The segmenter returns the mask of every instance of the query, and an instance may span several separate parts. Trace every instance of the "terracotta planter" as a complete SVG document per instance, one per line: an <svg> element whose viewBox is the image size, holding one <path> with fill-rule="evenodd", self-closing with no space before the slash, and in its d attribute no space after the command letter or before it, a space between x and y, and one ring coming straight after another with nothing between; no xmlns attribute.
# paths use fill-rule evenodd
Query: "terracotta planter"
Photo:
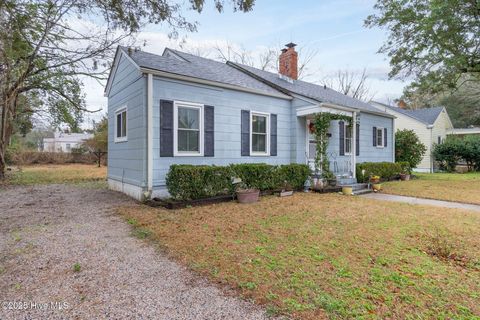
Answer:
<svg viewBox="0 0 480 320"><path fill-rule="evenodd" d="M382 187L382 185L378 183L374 184L372 184L372 189L376 192L380 191Z"/></svg>
<svg viewBox="0 0 480 320"><path fill-rule="evenodd" d="M403 181L409 181L410 179L410 174L400 174L400 179Z"/></svg>
<svg viewBox="0 0 480 320"><path fill-rule="evenodd" d="M241 203L253 203L258 201L260 192L258 189L247 189L245 190L240 190L236 192L238 202Z"/></svg>

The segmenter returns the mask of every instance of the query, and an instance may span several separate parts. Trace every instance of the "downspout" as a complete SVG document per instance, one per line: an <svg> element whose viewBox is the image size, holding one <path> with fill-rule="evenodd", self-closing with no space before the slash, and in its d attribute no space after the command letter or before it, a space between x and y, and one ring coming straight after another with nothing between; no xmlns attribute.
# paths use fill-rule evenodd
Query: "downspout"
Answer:
<svg viewBox="0 0 480 320"><path fill-rule="evenodd" d="M396 157L395 142L396 142L395 139L396 130L395 125L395 119L392 119L392 142L393 156L393 160L394 164L396 161ZM386 138L388 138L387 136Z"/></svg>
<svg viewBox="0 0 480 320"><path fill-rule="evenodd" d="M433 125L428 125L427 128L430 129L430 142L429 146L430 150L430 173L433 173L433 154L432 156L433 150Z"/></svg>
<svg viewBox="0 0 480 320"><path fill-rule="evenodd" d="M353 177L351 178L356 178L356 139L357 141L356 132L357 131L356 124L357 120L356 117L356 113L354 110L352 113L352 124L351 128L352 132L352 137L351 142L350 142L352 146L351 151L352 149L352 173Z"/></svg>
<svg viewBox="0 0 480 320"><path fill-rule="evenodd" d="M152 197L153 181L153 76L150 72L147 76L147 190L148 198Z"/></svg>

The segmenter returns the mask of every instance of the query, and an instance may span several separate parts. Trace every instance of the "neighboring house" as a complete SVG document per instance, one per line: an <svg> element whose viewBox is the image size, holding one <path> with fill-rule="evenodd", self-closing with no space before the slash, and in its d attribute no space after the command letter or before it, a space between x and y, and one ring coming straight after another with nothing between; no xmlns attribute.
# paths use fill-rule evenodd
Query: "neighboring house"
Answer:
<svg viewBox="0 0 480 320"><path fill-rule="evenodd" d="M332 121L330 128L330 141L328 151L331 168L343 183L355 183L355 163L370 161L394 161L393 121L394 117L367 104L325 87L297 80L297 54L292 43L280 54L280 75L233 63L222 63L166 48L162 56L122 47L118 47L105 91L108 101L109 140L108 161L108 179L110 188L124 192L137 199L166 195L165 178L171 164L184 164L227 165L233 163L267 163L271 164L312 163L315 156L315 144L309 131L309 123L317 112L328 112L353 116L353 130L342 121Z"/></svg>
<svg viewBox="0 0 480 320"><path fill-rule="evenodd" d="M395 130L401 130L405 129L414 130L420 139L420 141L428 148L421 162L415 170L418 172L434 172L435 166L432 155L431 155L434 145L442 143L446 139L447 135L454 128L445 107L440 107L426 108L414 110L407 110L403 108L384 104L376 102L371 102L371 104L380 110L388 113L396 117L395 122Z"/></svg>
<svg viewBox="0 0 480 320"><path fill-rule="evenodd" d="M480 136L480 127L470 127L468 128L454 128L448 131L447 134L455 137L464 138L464 137L473 135L476 136Z"/></svg>
<svg viewBox="0 0 480 320"><path fill-rule="evenodd" d="M67 133L55 132L53 138L43 138L43 151L48 152L61 152L70 153L72 149L77 148L86 140L92 138L93 136L92 134L82 133Z"/></svg>

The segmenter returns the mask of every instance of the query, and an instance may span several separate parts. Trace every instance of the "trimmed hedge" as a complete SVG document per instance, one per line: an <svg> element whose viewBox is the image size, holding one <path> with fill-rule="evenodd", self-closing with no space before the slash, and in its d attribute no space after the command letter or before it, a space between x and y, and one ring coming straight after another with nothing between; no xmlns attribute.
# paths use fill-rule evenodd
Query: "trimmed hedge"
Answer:
<svg viewBox="0 0 480 320"><path fill-rule="evenodd" d="M235 187L232 182L234 177L240 178L248 187L260 189L261 191L281 189L286 181L293 189L301 189L310 173L308 165L294 164L276 166L260 163L254 163L252 164L233 164L229 166L211 166L203 165L199 166L191 165L172 165L166 177L166 183L168 191L173 198L179 200L191 200L211 197L220 195L233 194Z"/></svg>
<svg viewBox="0 0 480 320"><path fill-rule="evenodd" d="M231 179L232 175L230 167L214 166L209 166L203 165L199 166L189 165L171 165L169 171L166 176L166 184L169 192L174 199L189 200L198 199L233 193L233 187Z"/></svg>
<svg viewBox="0 0 480 320"><path fill-rule="evenodd" d="M385 181L390 180L397 178L400 173L406 168L404 163L378 162L366 162L364 163L360 163L356 165L356 177L358 182L363 183L367 182L370 176L380 176L381 180ZM364 171L364 174L361 172Z"/></svg>

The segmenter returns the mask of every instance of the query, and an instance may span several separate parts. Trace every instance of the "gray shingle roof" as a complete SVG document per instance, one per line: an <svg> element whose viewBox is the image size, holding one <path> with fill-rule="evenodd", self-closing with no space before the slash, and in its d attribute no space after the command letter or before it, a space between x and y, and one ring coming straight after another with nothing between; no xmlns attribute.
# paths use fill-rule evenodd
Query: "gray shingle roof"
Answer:
<svg viewBox="0 0 480 320"><path fill-rule="evenodd" d="M375 102L377 104L390 109L396 112L406 115L428 125L433 125L440 114L444 108L440 106L441 107L421 108L423 109L409 110L403 109L395 106L391 106L383 103Z"/></svg>
<svg viewBox="0 0 480 320"><path fill-rule="evenodd" d="M378 113L383 113L376 108L366 103L336 91L330 88L315 84L299 80L294 80L290 82L284 79L280 78L278 74L273 73L248 66L239 64L238 63L228 62L228 64L236 66L250 73L290 92L310 98L320 102L326 102L348 107L355 108L364 111Z"/></svg>
<svg viewBox="0 0 480 320"><path fill-rule="evenodd" d="M176 57L163 56L142 51L132 51L130 56L135 63L140 67L161 71L174 74L192 77L241 87L278 95L280 92L268 85L257 80L234 68L224 63L187 54L169 49L175 53L183 57L188 61L182 61ZM124 52L128 54L128 49L124 47L120 47Z"/></svg>

